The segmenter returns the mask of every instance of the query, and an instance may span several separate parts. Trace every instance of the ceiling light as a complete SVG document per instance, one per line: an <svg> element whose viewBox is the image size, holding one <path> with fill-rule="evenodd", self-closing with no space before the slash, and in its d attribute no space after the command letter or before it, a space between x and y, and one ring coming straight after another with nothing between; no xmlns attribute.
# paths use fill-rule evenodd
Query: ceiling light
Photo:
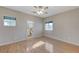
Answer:
<svg viewBox="0 0 79 59"><path fill-rule="evenodd" d="M33 6L33 13L39 15L44 15L49 13L47 13L48 7L46 6Z"/></svg>

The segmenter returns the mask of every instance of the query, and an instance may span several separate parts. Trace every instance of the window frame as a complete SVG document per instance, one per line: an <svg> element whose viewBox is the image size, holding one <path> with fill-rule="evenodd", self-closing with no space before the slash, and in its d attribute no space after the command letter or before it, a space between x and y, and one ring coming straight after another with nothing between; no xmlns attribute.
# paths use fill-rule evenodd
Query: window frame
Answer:
<svg viewBox="0 0 79 59"><path fill-rule="evenodd" d="M16 18L12 16L4 16L3 19L3 25L6 27L15 27L16 25Z"/></svg>
<svg viewBox="0 0 79 59"><path fill-rule="evenodd" d="M48 21L48 22L45 22L44 29L45 31L53 31L53 21ZM50 26L50 23L52 23L52 25ZM46 27L48 27L46 28ZM47 25L47 26L46 25ZM50 27L51 27L51 28ZM50 28L50 29L49 29Z"/></svg>

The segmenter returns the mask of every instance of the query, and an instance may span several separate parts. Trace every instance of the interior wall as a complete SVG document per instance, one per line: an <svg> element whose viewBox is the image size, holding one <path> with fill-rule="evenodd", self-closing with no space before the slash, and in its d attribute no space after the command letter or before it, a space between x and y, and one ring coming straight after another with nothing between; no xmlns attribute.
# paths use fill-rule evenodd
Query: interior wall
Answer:
<svg viewBox="0 0 79 59"><path fill-rule="evenodd" d="M26 31L27 27L26 22L29 20L34 21L34 26L35 24L34 28L34 32L33 37L38 37L42 36L42 19L41 18L30 15L26 14L16 11L12 10L2 7L0 7L0 45L3 45L13 43L18 41L25 40L27 36L27 32ZM3 26L3 16L15 16L16 18L16 26L14 27L7 27Z"/></svg>
<svg viewBox="0 0 79 59"><path fill-rule="evenodd" d="M54 22L54 30L52 31L44 31L44 35L48 37L57 39L63 41L74 44L79 46L79 9L75 9L70 11L69 11L61 13L62 14L58 14L54 16L49 17L44 20L44 22L51 20Z"/></svg>

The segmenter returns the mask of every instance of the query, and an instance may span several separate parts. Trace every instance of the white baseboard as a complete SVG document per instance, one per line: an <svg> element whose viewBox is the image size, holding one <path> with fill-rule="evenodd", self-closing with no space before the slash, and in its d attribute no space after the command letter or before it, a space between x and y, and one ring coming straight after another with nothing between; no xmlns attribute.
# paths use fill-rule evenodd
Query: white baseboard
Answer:
<svg viewBox="0 0 79 59"><path fill-rule="evenodd" d="M2 43L0 43L0 46L2 46L15 43L18 42L25 40L27 39L21 39L23 40L18 40L10 41Z"/></svg>
<svg viewBox="0 0 79 59"><path fill-rule="evenodd" d="M62 40L56 37L52 37L47 35L44 35L49 38L58 40L71 44L78 46L79 46L79 43L74 42L65 40Z"/></svg>
<svg viewBox="0 0 79 59"><path fill-rule="evenodd" d="M0 43L0 46L2 46L15 43L26 40L28 40L28 38L25 38L23 39L11 41L9 41L2 43ZM38 37L33 37L33 39L36 38L40 38L40 36Z"/></svg>
<svg viewBox="0 0 79 59"><path fill-rule="evenodd" d="M63 40L60 39L56 37L52 37L47 35L43 35L49 38L58 40L71 44L78 46L79 46L79 43L69 41ZM0 42L0 46L11 44L18 42L25 40L27 39L23 39L21 40L16 40L7 42L1 43ZM36 38L35 36L34 38Z"/></svg>

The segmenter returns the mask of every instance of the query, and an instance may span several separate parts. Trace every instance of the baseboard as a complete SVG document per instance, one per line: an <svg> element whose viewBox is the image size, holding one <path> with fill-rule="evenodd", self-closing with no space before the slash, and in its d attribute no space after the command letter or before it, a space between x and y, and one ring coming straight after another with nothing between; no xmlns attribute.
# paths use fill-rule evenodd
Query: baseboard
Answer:
<svg viewBox="0 0 79 59"><path fill-rule="evenodd" d="M1 43L0 42L0 46L3 46L15 43L26 40L27 39L24 39L20 40L16 40L7 42Z"/></svg>
<svg viewBox="0 0 79 59"><path fill-rule="evenodd" d="M11 41L6 42L2 43L0 43L0 46L3 46L16 43L21 41L28 40L28 38L24 38L24 39ZM38 37L33 37L32 39L40 38L40 36Z"/></svg>
<svg viewBox="0 0 79 59"><path fill-rule="evenodd" d="M69 41L63 40L60 39L56 37L51 37L46 35L44 36L52 39L54 39L59 40L73 45L79 46L79 43Z"/></svg>

